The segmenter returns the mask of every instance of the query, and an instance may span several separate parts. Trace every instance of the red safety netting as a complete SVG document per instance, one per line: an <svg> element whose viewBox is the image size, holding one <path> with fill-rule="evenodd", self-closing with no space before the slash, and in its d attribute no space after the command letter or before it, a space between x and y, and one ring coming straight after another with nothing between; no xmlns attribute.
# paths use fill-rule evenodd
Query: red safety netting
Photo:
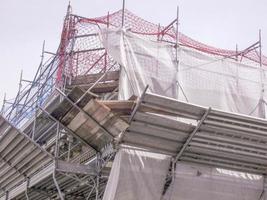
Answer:
<svg viewBox="0 0 267 200"><path fill-rule="evenodd" d="M109 27L118 28L122 26L122 10L109 14L110 15L94 18L86 18L69 14L65 19L59 51L60 62L57 76L57 80L61 80L63 74L73 77L74 76L91 73L98 73L107 70L117 70L119 67L107 53L102 44L101 37L99 33L101 28ZM153 40L160 40L172 43L176 43L176 30L175 32L176 21L174 21L168 26L164 27L147 21L139 17L127 10L124 11L124 28L129 29L133 32ZM259 63L260 61L259 53L255 49L244 53L233 50L229 50L217 48L199 42L179 32L179 44L210 54L218 56L228 57L235 56L238 52L238 55L254 62ZM262 64L267 66L267 57L262 56Z"/></svg>

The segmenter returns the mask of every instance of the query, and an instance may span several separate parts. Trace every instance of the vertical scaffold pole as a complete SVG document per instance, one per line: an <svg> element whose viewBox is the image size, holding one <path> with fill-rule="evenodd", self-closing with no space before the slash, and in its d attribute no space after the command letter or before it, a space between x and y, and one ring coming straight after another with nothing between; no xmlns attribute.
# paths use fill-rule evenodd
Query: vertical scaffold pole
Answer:
<svg viewBox="0 0 267 200"><path fill-rule="evenodd" d="M176 77L177 85L176 83L177 87L177 100L179 97L179 62L178 55L179 39L179 6L177 6L176 25L176 37L175 52L176 61L177 69L177 73Z"/></svg>
<svg viewBox="0 0 267 200"><path fill-rule="evenodd" d="M261 28L259 31L259 59L260 67L262 67L262 45L261 32Z"/></svg>
<svg viewBox="0 0 267 200"><path fill-rule="evenodd" d="M240 66L236 65L236 85L239 86L239 67ZM236 44L236 50L235 48L236 54L235 56L236 62L238 62L238 55L239 57L238 50L238 44Z"/></svg>
<svg viewBox="0 0 267 200"><path fill-rule="evenodd" d="M108 61L107 58L108 60L107 53L107 49L105 49L104 64L104 74L106 72L107 68ZM109 15L110 15L108 11L107 18L107 31L108 31L109 27ZM109 33L107 32L106 37L107 47L108 45L108 34Z"/></svg>
<svg viewBox="0 0 267 200"><path fill-rule="evenodd" d="M157 41L161 40L160 39L160 34L161 28L159 23L158 26L158 30L157 37Z"/></svg>
<svg viewBox="0 0 267 200"><path fill-rule="evenodd" d="M9 192L7 190L5 193L5 200L9 200Z"/></svg>
<svg viewBox="0 0 267 200"><path fill-rule="evenodd" d="M20 107L16 105L17 104L19 104L20 95L22 87L22 80L23 74L23 70L21 70L19 84L18 94L17 95L15 101L16 111L16 116L20 111L19 109Z"/></svg>
<svg viewBox="0 0 267 200"><path fill-rule="evenodd" d="M56 160L56 162L59 156L59 147L60 133L60 126L59 122L55 122L57 123L56 126L57 124L56 129L56 139L55 150L54 155Z"/></svg>
<svg viewBox="0 0 267 200"><path fill-rule="evenodd" d="M236 53L235 58L236 56L236 61L238 61L238 44L236 44L236 50L235 48Z"/></svg>
<svg viewBox="0 0 267 200"><path fill-rule="evenodd" d="M259 63L260 67L261 81L261 92L260 103L259 101L262 110L262 114L265 118L265 102L263 96L264 96L264 92L265 92L263 80L264 78L264 74L262 66L262 44L261 33L261 29L259 29Z"/></svg>
<svg viewBox="0 0 267 200"><path fill-rule="evenodd" d="M97 165L96 163L97 167L96 165L97 169L96 184L95 190L96 188L96 193L95 200L99 200L99 180L100 166L100 155L101 154L97 153Z"/></svg>
<svg viewBox="0 0 267 200"><path fill-rule="evenodd" d="M177 11L176 15L177 13L176 18L176 44L178 48L179 42L179 6L177 6Z"/></svg>
<svg viewBox="0 0 267 200"><path fill-rule="evenodd" d="M125 0L123 0L122 11L122 25L121 23L122 27L124 27L125 15Z"/></svg>
<svg viewBox="0 0 267 200"><path fill-rule="evenodd" d="M4 93L3 104L2 103L1 113L3 116L4 113L6 100L6 93Z"/></svg>
<svg viewBox="0 0 267 200"><path fill-rule="evenodd" d="M54 170L53 175L53 180L57 190L59 197L60 200L64 200L64 196L57 181L56 176L56 170Z"/></svg>
<svg viewBox="0 0 267 200"><path fill-rule="evenodd" d="M37 121L38 111L39 101L40 99L39 98L43 95L39 93L41 92L39 91L41 90L40 85L41 83L37 81L37 82L31 84L38 84L36 85L37 89L35 105L34 118L32 133L32 139L35 140L36 125ZM45 48L45 39L43 42L41 55L41 59L39 67L40 71L40 74L42 74L43 70L43 64ZM41 81L40 79L39 81Z"/></svg>

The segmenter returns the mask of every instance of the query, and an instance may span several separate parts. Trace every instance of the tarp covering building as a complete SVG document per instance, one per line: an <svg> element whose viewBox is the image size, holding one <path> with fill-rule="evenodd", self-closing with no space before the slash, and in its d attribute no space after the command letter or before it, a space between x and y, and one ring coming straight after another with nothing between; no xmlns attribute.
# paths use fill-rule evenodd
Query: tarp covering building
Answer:
<svg viewBox="0 0 267 200"><path fill-rule="evenodd" d="M133 95L140 96L148 85L148 92L199 105L215 108L222 110L265 118L265 103L266 93L264 89L267 83L266 70L256 65L243 64L231 58L211 55L182 46L178 47L176 52L169 44L158 41L153 41L123 29L103 29L102 34L103 43L107 51L121 67L119 98L127 100ZM120 149L116 156L103 200L141 199L188 200L203 200L207 199L228 200L253 200L262 198L264 183L263 176L217 168L178 163L175 170L174 178L166 193L162 196L167 172L170 165L170 157L138 150Z"/></svg>
<svg viewBox="0 0 267 200"><path fill-rule="evenodd" d="M265 104L266 92L264 89L267 85L266 69L253 65L244 64L233 59L220 56L211 55L189 48L181 46L175 52L172 46L160 41L153 41L142 37L129 31L119 29L115 30L106 29L102 31L103 35L103 43L108 52L122 67L122 71L123 75L120 79L120 97L124 99L128 98L133 94L140 96L147 84L149 87L148 91L157 94L205 106L216 108L227 111L265 118Z"/></svg>
<svg viewBox="0 0 267 200"><path fill-rule="evenodd" d="M263 176L234 171L196 165L180 164L182 163L177 164L174 176L174 180L168 189L164 196L162 196L162 192L164 185L166 176L170 162L170 157L160 154L151 153L136 149L130 149L124 148L119 150L114 161L103 199L104 200L134 200L138 199L155 200L205 200L209 199L224 200L259 200L263 199Z"/></svg>
<svg viewBox="0 0 267 200"><path fill-rule="evenodd" d="M124 9L106 16L94 18L87 18L72 14L70 5L63 26L60 45L55 55L43 50L42 61L32 82L21 79L20 89L16 97L3 106L0 122L0 143L0 175L0 200L13 199L27 200L32 199L46 200L51 199L126 200L203 200L209 199L224 200L266 200L267 149L266 88L267 80L266 75L267 58L256 50L261 47L261 39L243 51L226 50L209 46L194 40L178 31L178 17L166 26L157 25L143 19ZM34 152L29 151L34 146Z"/></svg>

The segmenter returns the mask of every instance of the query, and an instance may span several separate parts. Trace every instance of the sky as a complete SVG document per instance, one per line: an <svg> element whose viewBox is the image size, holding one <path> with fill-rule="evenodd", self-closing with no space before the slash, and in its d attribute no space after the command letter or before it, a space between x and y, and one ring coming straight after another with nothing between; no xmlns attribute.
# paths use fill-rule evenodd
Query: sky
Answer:
<svg viewBox="0 0 267 200"><path fill-rule="evenodd" d="M258 30L262 29L263 54L267 55L267 0L164 0L126 0L126 8L132 12L149 21L163 25L168 25L176 16L176 9L178 5L180 9L180 31L196 40L219 48L234 49L237 43L240 50L244 49L258 40ZM29 0L25 1L17 0L0 0L0 106L2 104L4 93L6 93L9 100L16 95L18 88L20 74L23 69L23 79L32 80L35 73L40 62L40 57L43 41L46 41L46 51L55 52L59 44L63 21L69 0ZM122 0L72 0L71 2L73 13L81 16L92 17L100 16L117 11L122 8Z"/></svg>

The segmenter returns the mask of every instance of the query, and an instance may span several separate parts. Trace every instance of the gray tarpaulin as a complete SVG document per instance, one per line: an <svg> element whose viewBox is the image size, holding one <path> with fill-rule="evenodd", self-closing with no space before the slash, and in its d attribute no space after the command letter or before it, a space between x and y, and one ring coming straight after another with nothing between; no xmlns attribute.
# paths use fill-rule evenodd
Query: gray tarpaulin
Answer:
<svg viewBox="0 0 267 200"><path fill-rule="evenodd" d="M177 83L176 85L177 68L173 54L173 46L144 39L141 37L128 31L118 29L120 30L104 30L102 31L104 45L107 50L109 55L123 67L122 70L123 75L120 80L122 84L120 84L120 98L129 98L133 94L140 96L147 84L149 86L149 92L175 98L177 97Z"/></svg>
<svg viewBox="0 0 267 200"><path fill-rule="evenodd" d="M164 197L162 197L162 193L168 168L170 164L170 157L159 154L145 152L140 150L128 149L122 148L116 155L108 182L106 188L103 200L260 200L261 195L263 200L263 176L228 170L197 165L189 165L178 162L175 173L175 177L172 183L168 189Z"/></svg>
<svg viewBox="0 0 267 200"><path fill-rule="evenodd" d="M163 200L260 200L261 195L263 200L263 176L258 175L222 169L196 165L189 165L178 163L176 168L175 177L173 182L169 188Z"/></svg>
<svg viewBox="0 0 267 200"><path fill-rule="evenodd" d="M108 181L104 195L103 200L160 200L164 184L170 161L170 157L160 154L152 153L131 149L120 149L115 158Z"/></svg>
<svg viewBox="0 0 267 200"><path fill-rule="evenodd" d="M190 48L179 46L177 53L178 62L177 63L174 48L163 42L152 41L147 38L122 29L115 30L107 29L102 31L102 38L103 44L110 56L121 65L119 96L122 99L128 99L132 94L140 96L146 86L149 85L148 92L223 110L266 118L265 111L265 101L267 94L265 89L267 85L266 70L254 64L249 65L227 58L211 55ZM140 150L120 149L115 158L104 196L104 200L205 200L209 199L224 200L259 200L263 192L263 180L262 176L209 167L188 165L178 163L175 173L174 179L165 196L161 196L170 161L169 157L163 155L144 152Z"/></svg>
<svg viewBox="0 0 267 200"><path fill-rule="evenodd" d="M149 85L149 92L205 106L209 106L214 108L265 118L265 101L267 94L264 89L267 86L266 71L258 66L244 64L233 59L216 56L201 52L191 48L179 46L177 55L179 63L176 61L174 48L163 42L152 41L129 31L119 29L115 30L109 30L102 30L103 43L108 52L122 67L121 73L124 75L120 77L120 85L119 94L121 99L127 99L133 94L140 95L146 86Z"/></svg>

